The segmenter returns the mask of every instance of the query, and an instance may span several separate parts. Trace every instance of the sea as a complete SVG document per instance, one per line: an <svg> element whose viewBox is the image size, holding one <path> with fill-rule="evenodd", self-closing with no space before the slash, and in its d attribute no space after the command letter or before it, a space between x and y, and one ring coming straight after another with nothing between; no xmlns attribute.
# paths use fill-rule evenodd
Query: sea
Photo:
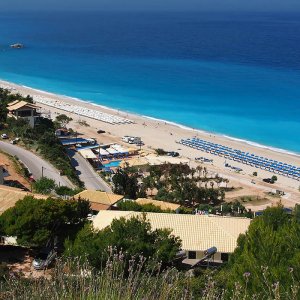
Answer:
<svg viewBox="0 0 300 300"><path fill-rule="evenodd" d="M184 126L234 138L269 147L300 154L300 13L258 13L158 12L154 13L146 12L44 12L8 13L0 12L0 79L46 91L76 98L117 109L171 122ZM25 45L25 49L15 50L8 46L14 43L21 43Z"/></svg>

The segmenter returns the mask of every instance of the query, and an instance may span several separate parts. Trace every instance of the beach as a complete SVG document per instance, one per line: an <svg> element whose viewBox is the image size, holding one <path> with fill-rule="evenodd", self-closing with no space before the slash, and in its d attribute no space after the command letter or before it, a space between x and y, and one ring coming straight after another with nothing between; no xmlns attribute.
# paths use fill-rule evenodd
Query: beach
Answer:
<svg viewBox="0 0 300 300"><path fill-rule="evenodd" d="M125 135L140 136L146 145L142 148L150 152L157 148L161 148L167 151L178 151L182 157L189 160L191 166L195 167L200 164L194 158L202 156L209 159L213 159L213 164L202 164L213 174L218 174L229 179L232 186L242 186L244 190L255 195L260 195L277 189L285 192L285 196L282 197L282 202L289 206L293 206L296 203L300 202L299 181L281 175L275 174L278 178L276 184L272 185L262 182L262 178L268 178L274 175L270 172L252 167L232 160L230 164L243 170L239 173L224 167L224 158L187 147L178 143L182 139L196 137L246 152L300 167L300 156L284 150L274 149L248 142L182 126L144 116L129 113L94 104L90 102L86 102L82 100L60 95L53 94L4 81L0 81L0 87L9 89L14 93L19 93L23 95L31 95L38 106L40 106L44 115L49 115L53 120L59 114L65 113L74 119L68 126L77 131L90 138L96 138L99 143L121 142L121 138ZM106 130L106 133L102 135L96 134L98 129ZM85 121L90 126L82 126L77 121ZM255 170L259 175L256 177L251 176ZM77 110L68 109L71 107Z"/></svg>

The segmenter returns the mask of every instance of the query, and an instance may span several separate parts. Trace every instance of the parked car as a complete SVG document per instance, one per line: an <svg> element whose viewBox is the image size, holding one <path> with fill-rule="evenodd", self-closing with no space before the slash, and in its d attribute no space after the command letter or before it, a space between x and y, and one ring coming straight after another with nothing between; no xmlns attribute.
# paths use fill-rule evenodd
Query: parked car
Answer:
<svg viewBox="0 0 300 300"><path fill-rule="evenodd" d="M8 139L9 138L7 134L3 133L2 135L1 133L1 138L4 139Z"/></svg>
<svg viewBox="0 0 300 300"><path fill-rule="evenodd" d="M128 141L129 144L135 144L135 142L134 138L129 138Z"/></svg>
<svg viewBox="0 0 300 300"><path fill-rule="evenodd" d="M171 152L167 152L167 156L178 157L179 155L179 153L178 152L170 151Z"/></svg>
<svg viewBox="0 0 300 300"><path fill-rule="evenodd" d="M101 134L107 132L105 131L100 129L96 131L98 132L96 133Z"/></svg>
<svg viewBox="0 0 300 300"><path fill-rule="evenodd" d="M264 178L263 181L267 183L273 184L275 182L270 178Z"/></svg>
<svg viewBox="0 0 300 300"><path fill-rule="evenodd" d="M41 270L45 269L51 265L54 261L57 256L57 253L55 249L47 248L49 247L43 247L34 259L32 263L34 269L37 270Z"/></svg>

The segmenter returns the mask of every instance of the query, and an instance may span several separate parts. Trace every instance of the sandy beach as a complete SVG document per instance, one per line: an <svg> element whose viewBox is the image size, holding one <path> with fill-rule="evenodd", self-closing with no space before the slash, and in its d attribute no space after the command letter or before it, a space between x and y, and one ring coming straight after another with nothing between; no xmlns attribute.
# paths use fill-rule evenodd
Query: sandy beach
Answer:
<svg viewBox="0 0 300 300"><path fill-rule="evenodd" d="M288 206L292 206L300 202L299 181L283 176L276 174L278 181L272 185L262 182L262 179L275 175L270 172L259 169L240 163L230 160L230 164L242 169L242 172L237 173L230 169L224 167L224 158L203 152L179 144L176 142L183 138L190 138L196 136L199 138L250 153L296 166L300 166L300 156L292 153L282 152L271 149L256 146L243 141L235 140L222 136L204 132L200 130L195 130L168 123L161 120L157 120L105 107L63 96L53 94L29 88L4 81L0 81L0 87L10 89L15 93L17 92L23 95L31 95L44 114L49 115L53 120L58 114L65 113L74 119L68 126L90 138L96 138L98 142L103 143L116 142L121 143L121 137L127 135L140 136L146 145L142 148L151 151L156 148L162 148L168 151L178 151L183 158L189 159L191 166L196 166L200 163L195 161L195 157L202 156L213 160L213 164L202 164L212 173L216 173L231 180L229 185L242 187L244 194L261 196L268 192L278 189L285 192L285 196L282 197L281 201ZM54 105L50 106L42 103L48 102L49 103L55 103L74 106L80 107L86 112L84 117L78 113L62 110L62 105ZM86 121L90 126L86 127L79 124L80 119ZM117 122L105 122L98 120L105 116L106 120L117 120ZM107 132L102 135L97 134L97 129L102 129ZM259 175L256 177L251 176L255 170ZM88 116L92 110L93 116ZM279 199L274 199L275 203Z"/></svg>

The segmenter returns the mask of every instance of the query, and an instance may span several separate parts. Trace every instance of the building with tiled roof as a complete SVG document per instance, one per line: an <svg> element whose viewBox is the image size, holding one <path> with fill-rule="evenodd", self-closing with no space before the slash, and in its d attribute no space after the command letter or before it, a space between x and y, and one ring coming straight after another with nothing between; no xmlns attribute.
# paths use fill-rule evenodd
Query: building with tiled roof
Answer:
<svg viewBox="0 0 300 300"><path fill-rule="evenodd" d="M16 119L21 118L26 119L31 127L34 127L36 120L36 119L40 117L40 115L37 111L39 107L34 104L23 101L16 100L8 104L7 108L8 110L8 116L16 118Z"/></svg>
<svg viewBox="0 0 300 300"><path fill-rule="evenodd" d="M22 199L26 196L34 196L35 198L42 199L47 199L48 197L44 195L35 194L16 188L0 185L0 215L5 211L10 208L15 206L16 202Z"/></svg>
<svg viewBox="0 0 300 300"><path fill-rule="evenodd" d="M139 198L135 200L135 202L141 205L151 204L155 206L161 208L159 209L166 210L177 211L180 207L180 205L179 204L162 201L150 199L144 198Z"/></svg>
<svg viewBox="0 0 300 300"><path fill-rule="evenodd" d="M172 214L166 213L146 213L146 218L151 224L153 230L158 229L167 228L171 230L173 235L178 236L182 241L182 249L185 250L189 259L202 259L205 251L210 248L215 247L217 248L217 252L214 257L215 260L220 262L228 260L228 254L233 253L236 247L239 235L245 233L250 225L251 219L235 217L226 217L206 215ZM94 228L101 230L109 226L114 219L118 219L122 218L129 219L132 217L140 216L144 213L128 211L100 211L93 221Z"/></svg>
<svg viewBox="0 0 300 300"><path fill-rule="evenodd" d="M111 209L113 205L122 200L124 197L123 195L111 194L106 192L89 190L86 190L81 192L74 196L75 199L84 199L89 201L91 205L91 209L94 211L107 210Z"/></svg>

